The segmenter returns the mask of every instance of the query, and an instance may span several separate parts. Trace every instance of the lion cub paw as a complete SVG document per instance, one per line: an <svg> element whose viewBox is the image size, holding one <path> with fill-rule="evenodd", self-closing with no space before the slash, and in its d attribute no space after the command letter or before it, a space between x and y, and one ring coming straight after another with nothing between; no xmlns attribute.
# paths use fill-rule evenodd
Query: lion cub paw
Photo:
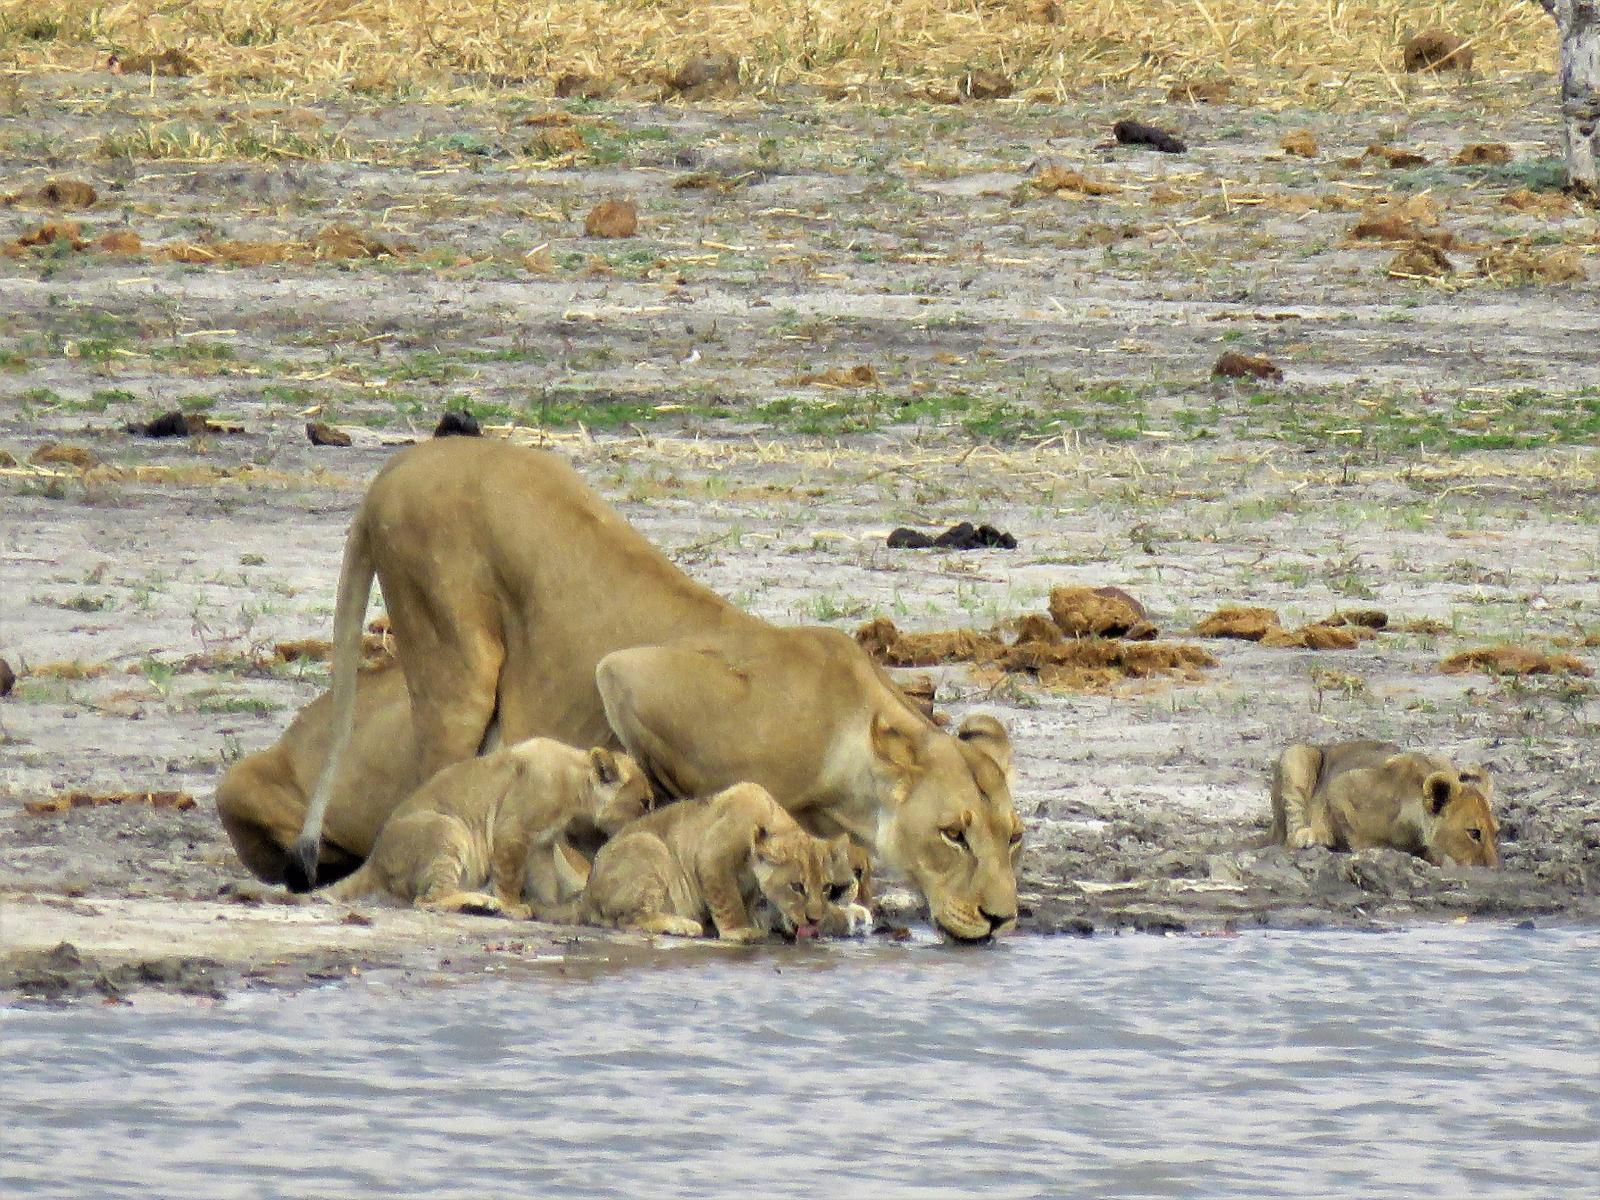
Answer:
<svg viewBox="0 0 1600 1200"><path fill-rule="evenodd" d="M1306 827L1290 832L1286 840L1286 846L1291 849L1302 849L1319 846L1331 846L1331 839L1319 834L1316 830L1310 827Z"/></svg>
<svg viewBox="0 0 1600 1200"><path fill-rule="evenodd" d="M718 939L736 944L750 944L766 940L768 936L767 931L757 927L748 927L719 930Z"/></svg>
<svg viewBox="0 0 1600 1200"><path fill-rule="evenodd" d="M870 909L858 903L852 903L841 910L843 919L842 923L845 936L862 936L870 932L874 925L874 919Z"/></svg>

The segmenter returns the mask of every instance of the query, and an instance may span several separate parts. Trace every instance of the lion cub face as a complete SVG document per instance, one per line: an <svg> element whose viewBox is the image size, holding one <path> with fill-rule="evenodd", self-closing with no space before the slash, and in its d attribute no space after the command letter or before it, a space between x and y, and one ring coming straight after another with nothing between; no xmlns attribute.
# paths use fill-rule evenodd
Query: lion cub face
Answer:
<svg viewBox="0 0 1600 1200"><path fill-rule="evenodd" d="M588 784L595 827L607 837L614 836L621 828L653 808L653 794L647 775L632 757L597 746L589 752L589 773Z"/></svg>
<svg viewBox="0 0 1600 1200"><path fill-rule="evenodd" d="M1465 767L1458 770L1441 770L1429 775L1423 786L1425 808L1434 822L1428 842L1427 859L1436 866L1450 865L1498 867L1500 862L1497 846L1498 824L1491 811L1493 787L1487 767Z"/></svg>
<svg viewBox="0 0 1600 1200"><path fill-rule="evenodd" d="M827 841L797 829L772 833L763 828L756 831L752 848L752 869L761 894L776 919L775 926L786 936L816 936L819 925L838 921L838 911L854 905L858 891L858 879L850 858L848 837L843 835Z"/></svg>

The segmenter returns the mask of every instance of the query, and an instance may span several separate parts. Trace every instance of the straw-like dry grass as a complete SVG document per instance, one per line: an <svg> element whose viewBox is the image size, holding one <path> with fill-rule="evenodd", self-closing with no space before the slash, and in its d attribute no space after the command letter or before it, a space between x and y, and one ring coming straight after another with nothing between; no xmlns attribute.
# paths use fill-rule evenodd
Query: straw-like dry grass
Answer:
<svg viewBox="0 0 1600 1200"><path fill-rule="evenodd" d="M493 0L140 0L4 0L0 5L0 55L22 69L103 67L112 52L128 57L180 47L218 88L255 84L299 90L439 89L476 83L547 89L564 73L588 75L627 94L661 90L663 80L688 59L710 53L737 54L746 91L767 91L801 85L876 93L948 83L969 67L997 70L1019 81L1019 95L1050 99L1090 86L1156 84L1225 73L1260 91L1338 99L1404 91L1400 46L1407 34L1442 25L1471 41L1479 73L1550 68L1554 60L1554 27L1537 5L1526 0L1276 0L553 0L544 4Z"/></svg>

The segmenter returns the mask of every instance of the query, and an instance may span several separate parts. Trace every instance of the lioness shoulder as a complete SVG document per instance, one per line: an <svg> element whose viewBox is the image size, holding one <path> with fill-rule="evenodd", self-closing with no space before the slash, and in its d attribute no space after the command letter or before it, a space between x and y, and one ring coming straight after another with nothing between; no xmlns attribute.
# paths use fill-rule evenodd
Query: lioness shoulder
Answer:
<svg viewBox="0 0 1600 1200"><path fill-rule="evenodd" d="M589 825L608 835L643 813L652 799L648 781L632 758L600 747L585 752L546 738L535 738L445 768L403 801L380 830L371 854L361 869L323 891L330 899L350 899L382 892L435 910L487 912L525 918L532 915L527 899L549 904L577 894L587 880L588 864L566 839L577 826Z"/></svg>
<svg viewBox="0 0 1600 1200"><path fill-rule="evenodd" d="M601 847L577 912L583 922L653 933L700 937L709 918L721 940L754 941L769 932L752 910L767 915L779 933L800 937L860 931L871 916L856 900L860 883L846 835L824 840L808 833L758 784L738 784L711 797L677 802L636 820Z"/></svg>
<svg viewBox="0 0 1600 1200"><path fill-rule="evenodd" d="M1458 766L1440 755L1404 750L1394 744L1371 741L1352 741L1321 747L1301 743L1289 746L1276 761L1272 791L1272 839L1293 849L1319 845L1343 851L1385 847L1406 851L1436 864L1499 866L1497 822L1491 810L1493 782L1485 766Z"/></svg>

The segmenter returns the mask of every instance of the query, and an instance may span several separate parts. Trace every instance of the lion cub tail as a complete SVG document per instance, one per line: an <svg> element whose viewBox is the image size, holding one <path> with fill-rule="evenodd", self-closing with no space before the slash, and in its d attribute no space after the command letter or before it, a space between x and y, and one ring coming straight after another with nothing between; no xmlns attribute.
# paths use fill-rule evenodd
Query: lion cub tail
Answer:
<svg viewBox="0 0 1600 1200"><path fill-rule="evenodd" d="M285 884L293 892L308 892L315 884L323 824L337 773L351 737L354 720L358 671L361 663L363 623L375 572L366 530L364 505L357 515L346 542L336 599L332 686L331 741L298 837L291 849L284 870Z"/></svg>

